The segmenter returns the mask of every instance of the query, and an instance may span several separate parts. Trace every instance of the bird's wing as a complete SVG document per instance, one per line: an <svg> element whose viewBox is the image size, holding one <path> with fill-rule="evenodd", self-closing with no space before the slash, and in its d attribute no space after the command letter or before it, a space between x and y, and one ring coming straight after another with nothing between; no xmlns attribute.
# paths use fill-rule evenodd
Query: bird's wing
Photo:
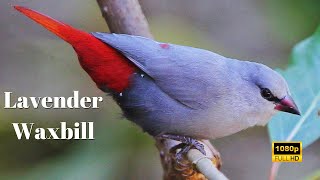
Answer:
<svg viewBox="0 0 320 180"><path fill-rule="evenodd" d="M219 61L225 58L212 52L195 48L176 45L172 44L162 43L143 37L120 34L96 33L91 33L97 38L121 52L124 55L145 73L153 79L159 88L171 97L184 105L193 109L201 109L206 108L211 97L211 91L218 88L214 86L219 86L219 79L223 78L222 72L219 72L224 61Z"/></svg>

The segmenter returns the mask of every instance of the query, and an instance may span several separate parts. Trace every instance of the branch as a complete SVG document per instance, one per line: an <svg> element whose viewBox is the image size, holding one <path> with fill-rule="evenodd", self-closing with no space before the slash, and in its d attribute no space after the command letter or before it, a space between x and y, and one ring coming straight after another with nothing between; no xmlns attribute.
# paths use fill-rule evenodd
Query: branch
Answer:
<svg viewBox="0 0 320 180"><path fill-rule="evenodd" d="M211 159L206 156L205 156L200 152L198 150L192 149L187 154L189 160L194 164L195 164L197 168L207 179L212 180L227 180L227 179L214 165L211 160Z"/></svg>
<svg viewBox="0 0 320 180"><path fill-rule="evenodd" d="M202 155L198 150L193 149L189 151L187 155L189 162L194 163L198 170L198 171L194 171L193 167L186 169L178 169L177 164L173 155L170 151L172 147L180 143L180 142L172 140L155 139L156 141L156 145L159 151L162 164L164 171L164 179L186 179L183 173L192 172L196 173L186 178L195 180L198 179L210 179L223 180L228 179L216 168L220 168L220 157L218 151L216 151L209 141L202 141L203 145L204 144L207 156ZM107 23L111 32L143 36L149 38L153 38L150 32L147 21L143 13L139 4L138 0L97 0L99 6L103 16ZM197 173L199 171L202 173Z"/></svg>
<svg viewBox="0 0 320 180"><path fill-rule="evenodd" d="M143 36L145 37L152 38L148 25L148 23L145 17L137 0L97 0L99 6L103 16L106 21L111 32L118 33L126 34Z"/></svg>

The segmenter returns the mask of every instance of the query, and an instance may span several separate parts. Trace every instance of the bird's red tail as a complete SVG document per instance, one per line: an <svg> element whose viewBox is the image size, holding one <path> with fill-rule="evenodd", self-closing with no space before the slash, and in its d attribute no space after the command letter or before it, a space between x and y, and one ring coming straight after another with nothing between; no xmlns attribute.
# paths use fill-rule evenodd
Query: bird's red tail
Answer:
<svg viewBox="0 0 320 180"><path fill-rule="evenodd" d="M129 79L132 74L135 70L135 67L121 54L113 48L97 39L92 35L88 33L74 28L68 25L53 19L47 16L27 8L19 6L14 6L14 8L33 20L40 24L44 27L64 40L73 46L78 55L79 62L83 68L90 76L100 89L108 88L112 90L117 92L121 92L129 86Z"/></svg>

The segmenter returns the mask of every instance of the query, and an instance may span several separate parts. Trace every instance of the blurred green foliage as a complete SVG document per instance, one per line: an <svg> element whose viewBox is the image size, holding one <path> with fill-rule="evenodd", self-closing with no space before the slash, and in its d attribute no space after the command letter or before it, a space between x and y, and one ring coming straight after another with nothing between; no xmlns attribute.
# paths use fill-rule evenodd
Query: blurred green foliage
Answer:
<svg viewBox="0 0 320 180"><path fill-rule="evenodd" d="M304 148L317 140L320 136L319 126L320 127L319 115L318 113L320 109L320 64L320 25L318 30L310 37L295 46L290 63L287 69L283 71L279 70L287 81L292 94L302 113L302 117L289 115L283 113L279 113L268 123L269 133L272 141L286 141L297 125L301 124L298 129L297 133L294 134L292 141L302 141L303 147ZM312 104L313 100L315 103L313 108ZM303 120L304 116L306 116L305 122ZM309 110L311 114L306 114ZM300 85L302 81L304 85Z"/></svg>
<svg viewBox="0 0 320 180"><path fill-rule="evenodd" d="M296 0L284 0L280 1L274 0L269 0L267 7L269 11L271 28L276 32L274 34L280 43L297 44L297 40L296 37L305 37L310 35L316 28L320 21L319 10L320 5L320 1L316 0L308 0L304 1ZM286 29L279 29L284 28Z"/></svg>

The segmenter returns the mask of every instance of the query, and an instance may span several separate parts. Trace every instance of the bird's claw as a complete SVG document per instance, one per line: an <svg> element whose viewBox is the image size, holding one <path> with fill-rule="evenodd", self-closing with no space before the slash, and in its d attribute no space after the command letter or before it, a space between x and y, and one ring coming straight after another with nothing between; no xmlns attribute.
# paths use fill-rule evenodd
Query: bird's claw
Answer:
<svg viewBox="0 0 320 180"><path fill-rule="evenodd" d="M158 136L163 139L169 139L179 141L182 143L180 144L179 144L172 148L171 151L175 151L178 149L182 149L177 153L185 154L192 148L199 150L203 155L206 155L205 148L204 150L204 145L197 140L187 136L173 135L168 134L165 134Z"/></svg>
<svg viewBox="0 0 320 180"><path fill-rule="evenodd" d="M193 146L198 150L204 155L206 155L205 148L204 150L204 145L198 141L196 140L194 140Z"/></svg>
<svg viewBox="0 0 320 180"><path fill-rule="evenodd" d="M183 136L177 135L164 134L157 137L164 139L169 139L174 140L182 142L174 146L170 149L170 153L173 155L173 159L175 159L175 163L173 165L174 169L179 172L180 172L182 176L187 177L189 177L196 173L196 172L193 167L191 162L187 160L186 155L190 149L194 148L195 149L199 150L202 154L206 155L205 148L204 150L204 145L197 140L190 137Z"/></svg>

